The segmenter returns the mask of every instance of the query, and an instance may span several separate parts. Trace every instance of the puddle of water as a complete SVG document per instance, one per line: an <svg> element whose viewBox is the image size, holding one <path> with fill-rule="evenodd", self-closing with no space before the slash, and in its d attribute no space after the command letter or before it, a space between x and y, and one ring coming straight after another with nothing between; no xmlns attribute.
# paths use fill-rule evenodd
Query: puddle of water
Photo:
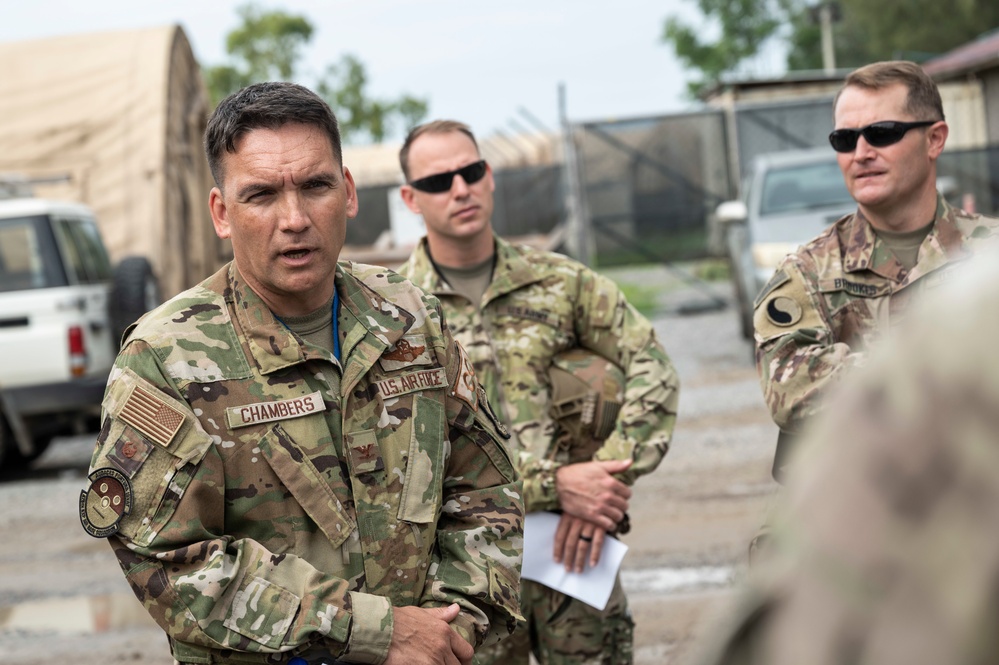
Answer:
<svg viewBox="0 0 999 665"><path fill-rule="evenodd" d="M627 593L676 593L690 590L731 585L735 579L735 570L731 567L691 567L689 568L658 568L620 571L622 583Z"/></svg>
<svg viewBox="0 0 999 665"><path fill-rule="evenodd" d="M155 627L155 623L134 596L123 594L104 595L49 599L24 603L0 609L0 633L20 631L65 634L91 634L136 627Z"/></svg>

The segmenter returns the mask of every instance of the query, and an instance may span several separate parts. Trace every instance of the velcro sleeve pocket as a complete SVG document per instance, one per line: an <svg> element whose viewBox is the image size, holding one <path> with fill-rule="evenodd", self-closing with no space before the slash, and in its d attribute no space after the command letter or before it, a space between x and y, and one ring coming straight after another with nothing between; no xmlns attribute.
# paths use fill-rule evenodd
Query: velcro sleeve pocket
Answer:
<svg viewBox="0 0 999 665"><path fill-rule="evenodd" d="M268 648L276 650L282 645L296 615L300 604L300 598L290 591L259 577L249 577L241 586L236 593L231 604L229 613L224 622L225 627L238 633Z"/></svg>
<svg viewBox="0 0 999 665"><path fill-rule="evenodd" d="M444 413L443 405L432 399L416 395L413 404L413 419L405 478L398 516L400 520L415 523L431 523L436 521L442 499L441 490L443 479L443 456L445 444Z"/></svg>

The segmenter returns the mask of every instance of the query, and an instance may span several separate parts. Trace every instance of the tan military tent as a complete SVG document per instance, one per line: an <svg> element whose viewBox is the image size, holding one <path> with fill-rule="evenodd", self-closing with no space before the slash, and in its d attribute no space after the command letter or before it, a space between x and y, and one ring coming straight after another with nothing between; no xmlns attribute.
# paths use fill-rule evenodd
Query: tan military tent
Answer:
<svg viewBox="0 0 999 665"><path fill-rule="evenodd" d="M205 277L229 257L229 248L215 237L206 205L211 179L201 145L209 104L200 71L184 32L178 25L121 32L75 35L39 40L0 44L0 173L17 173L33 178L69 179L35 186L36 195L83 202L94 208L114 263L128 255L147 256L159 278L164 296L170 296Z"/></svg>

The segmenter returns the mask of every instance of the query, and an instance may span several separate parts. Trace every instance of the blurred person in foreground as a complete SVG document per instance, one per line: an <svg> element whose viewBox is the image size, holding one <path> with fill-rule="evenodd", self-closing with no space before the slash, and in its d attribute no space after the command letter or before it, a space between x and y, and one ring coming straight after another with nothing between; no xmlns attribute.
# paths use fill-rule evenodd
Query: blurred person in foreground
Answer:
<svg viewBox="0 0 999 665"><path fill-rule="evenodd" d="M879 665L971 665L996 662L999 652L999 478L999 351L999 250L992 247L973 260L938 293L928 295L911 314L906 330L889 345L872 352L867 366L851 374L830 395L826 410L807 428L800 447L794 454L783 506L773 521L773 556L754 569L749 587L743 590L726 638L709 646L704 662L713 665L831 665L841 663L875 663Z"/></svg>
<svg viewBox="0 0 999 665"><path fill-rule="evenodd" d="M523 478L527 512L559 511L561 515L553 550L554 561L577 573L598 562L605 535L625 532L632 482L655 469L668 450L676 417L679 380L649 321L638 313L611 280L564 256L509 243L495 234L492 225L494 178L469 127L461 123L443 119L412 129L399 154L406 182L400 193L409 209L423 216L427 233L400 272L440 300L454 334L466 350L492 404L513 435L509 443ZM522 607L528 624L490 650L476 654L476 663L527 664L531 650L542 665L561 663L632 663L633 623L619 579L603 611L533 581L522 581ZM563 428L568 400L559 399L562 359L574 356L567 370L583 375L603 363L594 373L612 384L614 374L621 378L621 395L592 403L591 413L601 413L589 430Z"/></svg>
<svg viewBox="0 0 999 665"><path fill-rule="evenodd" d="M848 189L859 208L786 258L757 298L754 318L757 366L766 402L781 432L774 464L774 477L780 481L785 454L807 421L822 410L827 389L852 369L864 363L868 349L887 336L892 329L904 328L909 303L948 280L953 270L999 229L999 220L954 209L936 189L937 163L949 133L938 88L920 66L905 60L874 63L851 72L834 100L834 128L829 137Z"/></svg>
<svg viewBox="0 0 999 665"><path fill-rule="evenodd" d="M209 202L216 233L232 242L234 260L210 278L155 309L129 330L110 378L89 487L81 498L81 518L89 534L108 538L133 591L167 635L176 662L205 664L470 663L474 649L512 631L517 622L523 510L520 483L497 429L478 398L475 377L445 325L438 302L385 268L338 262L347 221L358 213L355 185L342 157L337 121L327 104L306 88L285 82L250 85L222 101L209 120L204 143L215 182Z"/></svg>

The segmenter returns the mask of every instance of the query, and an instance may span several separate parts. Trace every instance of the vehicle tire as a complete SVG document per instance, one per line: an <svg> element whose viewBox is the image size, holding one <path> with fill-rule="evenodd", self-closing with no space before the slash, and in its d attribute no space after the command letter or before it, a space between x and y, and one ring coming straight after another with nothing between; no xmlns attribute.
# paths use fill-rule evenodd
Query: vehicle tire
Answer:
<svg viewBox="0 0 999 665"><path fill-rule="evenodd" d="M7 463L12 452L16 451L16 444L14 440L13 434L4 416L0 412L0 475L3 475L8 468Z"/></svg>
<svg viewBox="0 0 999 665"><path fill-rule="evenodd" d="M115 269L110 306L110 315L115 337L115 344L118 344L125 329L144 314L162 302L159 284L149 261L143 257L134 256L124 258Z"/></svg>
<svg viewBox="0 0 999 665"><path fill-rule="evenodd" d="M9 471L21 470L26 468L33 462L38 459L46 452L52 441L53 436L38 436L33 438L33 451L28 455L24 455L11 438L9 442L9 447L5 452L5 456L2 461L4 470Z"/></svg>

